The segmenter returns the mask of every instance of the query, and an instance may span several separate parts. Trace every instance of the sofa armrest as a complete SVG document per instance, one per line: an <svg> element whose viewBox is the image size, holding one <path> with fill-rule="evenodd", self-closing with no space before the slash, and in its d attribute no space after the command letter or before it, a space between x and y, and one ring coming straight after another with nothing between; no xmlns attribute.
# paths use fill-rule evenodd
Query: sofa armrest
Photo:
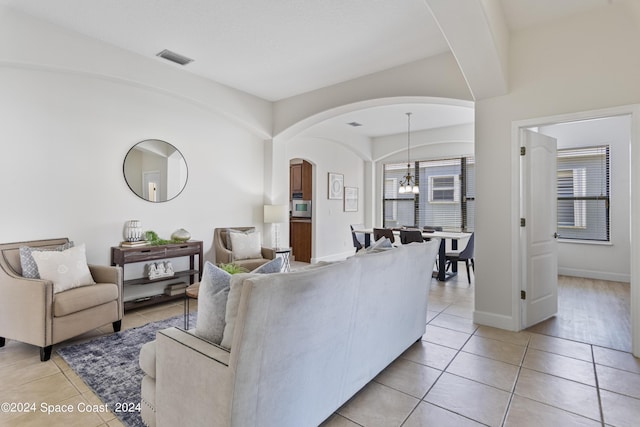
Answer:
<svg viewBox="0 0 640 427"><path fill-rule="evenodd" d="M275 250L272 248L270 248L262 247L261 250L262 257L265 259L275 259L276 255Z"/></svg>
<svg viewBox="0 0 640 427"><path fill-rule="evenodd" d="M91 265L89 265L90 272L94 280L98 283L113 283L118 285L122 285L122 268L117 266Z"/></svg>
<svg viewBox="0 0 640 427"><path fill-rule="evenodd" d="M3 264L0 269L0 337L8 338L43 347L51 344L52 336L52 315L51 311L53 296L53 283L47 280L23 278L7 271Z"/></svg>
<svg viewBox="0 0 640 427"><path fill-rule="evenodd" d="M229 425L233 387L234 372L229 366L230 352L179 328L169 328L156 333L156 418L158 425L202 425L203 419L210 425Z"/></svg>
<svg viewBox="0 0 640 427"><path fill-rule="evenodd" d="M215 250L216 258L216 262L217 264L224 263L231 263L233 260L233 255L231 251L225 248L220 246L216 246Z"/></svg>

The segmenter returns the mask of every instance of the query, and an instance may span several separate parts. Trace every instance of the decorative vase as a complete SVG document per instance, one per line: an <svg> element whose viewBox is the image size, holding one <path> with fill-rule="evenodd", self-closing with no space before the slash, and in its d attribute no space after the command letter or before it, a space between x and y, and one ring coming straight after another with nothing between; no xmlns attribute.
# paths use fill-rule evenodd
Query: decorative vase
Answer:
<svg viewBox="0 0 640 427"><path fill-rule="evenodd" d="M143 240L143 232L140 220L130 220L125 223L124 232L124 240L128 242L135 242Z"/></svg>
<svg viewBox="0 0 640 427"><path fill-rule="evenodd" d="M172 233L171 238L173 240L184 242L188 241L191 237L190 233L186 230L182 228L177 230Z"/></svg>

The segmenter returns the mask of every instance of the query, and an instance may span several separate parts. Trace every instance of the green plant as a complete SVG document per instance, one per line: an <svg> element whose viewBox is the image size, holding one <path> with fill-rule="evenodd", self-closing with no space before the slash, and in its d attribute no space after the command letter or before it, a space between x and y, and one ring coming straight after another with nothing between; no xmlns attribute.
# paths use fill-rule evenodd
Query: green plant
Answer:
<svg viewBox="0 0 640 427"><path fill-rule="evenodd" d="M162 245L172 243L181 243L180 241L174 240L168 240L159 238L158 234L151 230L145 232L145 240L151 245Z"/></svg>
<svg viewBox="0 0 640 427"><path fill-rule="evenodd" d="M220 265L219 263L219 268L231 274L244 273L249 271L245 268L232 263L221 263Z"/></svg>

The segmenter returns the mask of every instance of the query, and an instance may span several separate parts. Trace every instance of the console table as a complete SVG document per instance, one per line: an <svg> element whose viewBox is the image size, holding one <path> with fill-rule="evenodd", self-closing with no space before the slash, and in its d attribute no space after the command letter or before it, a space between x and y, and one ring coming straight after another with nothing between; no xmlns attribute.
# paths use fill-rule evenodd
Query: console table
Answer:
<svg viewBox="0 0 640 427"><path fill-rule="evenodd" d="M189 270L175 271L173 276L155 279L144 277L124 280L123 286L143 285L183 277L189 277L189 284L193 284L201 279L203 262L203 242L194 240L181 243L153 246L129 247L111 247L111 266L121 266L124 272L126 264L182 257L189 257ZM130 301L124 301L124 311L171 300L185 298L183 293L176 295L167 295L163 294L147 296ZM198 265L194 264L196 254L198 258Z"/></svg>

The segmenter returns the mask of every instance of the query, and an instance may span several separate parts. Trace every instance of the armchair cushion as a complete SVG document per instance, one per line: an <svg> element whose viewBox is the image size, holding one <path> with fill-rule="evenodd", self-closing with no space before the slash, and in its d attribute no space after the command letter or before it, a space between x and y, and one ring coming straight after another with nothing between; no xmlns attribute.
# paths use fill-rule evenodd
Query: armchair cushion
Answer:
<svg viewBox="0 0 640 427"><path fill-rule="evenodd" d="M40 277L37 264L32 254L35 251L63 251L74 246L73 242L67 242L62 245L52 248L23 246L19 248L20 259L22 271L22 277L29 278L40 279Z"/></svg>
<svg viewBox="0 0 640 427"><path fill-rule="evenodd" d="M119 290L118 285L111 283L102 283L91 286L87 286L70 289L56 294L54 299L53 308L53 313L54 317L60 317L98 306L118 299L119 295Z"/></svg>
<svg viewBox="0 0 640 427"><path fill-rule="evenodd" d="M38 267L39 273L42 279L53 281L54 294L70 289L82 286L95 284L87 263L85 249L85 244L62 251L33 251L32 255Z"/></svg>
<svg viewBox="0 0 640 427"><path fill-rule="evenodd" d="M235 259L241 260L246 259L262 258L261 249L261 233L257 231L250 233L239 233L233 232L229 233L234 260Z"/></svg>

